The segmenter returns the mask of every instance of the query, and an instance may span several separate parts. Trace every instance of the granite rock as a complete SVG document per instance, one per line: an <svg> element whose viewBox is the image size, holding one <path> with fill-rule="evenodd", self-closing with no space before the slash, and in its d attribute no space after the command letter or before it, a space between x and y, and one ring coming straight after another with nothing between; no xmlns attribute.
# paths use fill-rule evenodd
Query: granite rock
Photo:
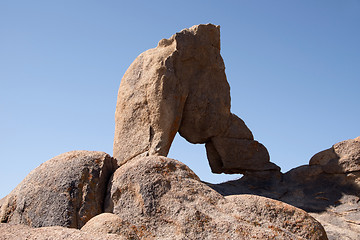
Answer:
<svg viewBox="0 0 360 240"><path fill-rule="evenodd" d="M57 226L48 227L32 228L28 226L21 224L16 224L0 223L0 240L51 240L100 240L123 240L128 239L121 236L113 234L89 233L81 231L80 230Z"/></svg>
<svg viewBox="0 0 360 240"><path fill-rule="evenodd" d="M103 212L103 206L107 184L110 177L117 167L117 161L104 152L82 151L72 151L55 157L45 162L28 174L24 180L7 196L4 198L0 213L0 219L2 223L23 224L33 227L56 226L61 226L75 228L80 228L91 218Z"/></svg>
<svg viewBox="0 0 360 240"><path fill-rule="evenodd" d="M360 137L336 143L333 147L315 154L310 160L309 165L300 166L285 173L280 173L275 171L249 172L240 179L219 184L207 184L212 188L224 196L237 196L243 194L249 194L267 197L281 201L302 209L306 211L318 220L324 227L328 235L329 239L349 239L354 240L360 239L360 203L360 173L359 169Z"/></svg>
<svg viewBox="0 0 360 240"><path fill-rule="evenodd" d="M214 173L240 173L250 170L262 171L270 169L279 169L276 165L270 163L268 153L265 147L254 141L252 133L241 119L230 112L230 88L225 75L225 66L220 53L220 27L210 24L205 25L197 25L177 33L168 39L162 39L156 48L148 50L138 56L125 73L119 86L115 118L114 156L121 165L132 159L147 156L167 156L170 146L177 132L188 141L192 143L206 143L207 154L211 168Z"/></svg>
<svg viewBox="0 0 360 240"><path fill-rule="evenodd" d="M110 213L103 213L94 217L87 222L81 229L83 231L96 234L102 233L103 234L115 234L120 235L128 239L138 239L145 236L142 236L136 226L132 225L128 222L121 219L118 215Z"/></svg>
<svg viewBox="0 0 360 240"><path fill-rule="evenodd" d="M304 211L284 203L259 196L244 195L224 197L203 183L199 179L187 166L176 160L160 156L151 156L134 159L117 169L111 179L105 204L105 211L116 214L119 218L111 226L120 220L129 224L136 230L137 237L149 239L289 239L328 239L322 225ZM103 228L100 223L99 232Z"/></svg>

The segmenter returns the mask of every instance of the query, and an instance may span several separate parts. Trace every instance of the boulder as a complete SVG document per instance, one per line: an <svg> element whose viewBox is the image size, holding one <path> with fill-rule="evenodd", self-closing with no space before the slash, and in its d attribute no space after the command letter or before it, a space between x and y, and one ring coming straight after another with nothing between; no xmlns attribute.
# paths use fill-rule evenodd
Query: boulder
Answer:
<svg viewBox="0 0 360 240"><path fill-rule="evenodd" d="M0 223L0 240L34 240L71 240L123 240L128 239L121 236L113 234L89 233L74 229L57 226L48 227L32 228L28 226L20 224L14 225L15 224Z"/></svg>
<svg viewBox="0 0 360 240"><path fill-rule="evenodd" d="M116 214L118 218L111 216L105 218L113 224L103 224L101 219L99 225L88 223L93 231L103 231L107 232L115 226L121 226L125 224L135 230L137 237L149 239L274 239L327 239L325 231L319 223L304 211L284 203L259 196L253 196L245 195L224 197L203 183L199 179L187 166L176 160L160 156L151 156L133 159L116 170L110 181L105 204L105 211ZM125 235L118 231L119 235Z"/></svg>
<svg viewBox="0 0 360 240"><path fill-rule="evenodd" d="M318 220L324 227L330 239L360 239L360 203L360 198L359 194L360 190L360 137L344 141L334 144L333 147L315 154L310 160L309 165L300 166L280 175L274 171L269 171L249 173L240 179L219 184L207 184L212 188L224 196L237 196L240 194L253 194L268 197L279 200L305 210Z"/></svg>
<svg viewBox="0 0 360 240"><path fill-rule="evenodd" d="M269 162L269 156L265 147L254 140L252 133L241 119L230 112L230 88L225 75L225 66L220 53L220 27L211 24L194 26L177 33L168 39L162 39L156 48L148 50L137 57L123 76L119 89L115 117L114 155L120 166L131 159L147 156L167 156L171 144L177 132L188 141L192 143L206 143L207 154L211 168L214 173L242 173L248 170L254 171L275 170L279 169L276 165Z"/></svg>
<svg viewBox="0 0 360 240"><path fill-rule="evenodd" d="M322 166L323 171L329 173L343 173L360 172L360 136L358 138L347 140L337 143L330 148L319 153L313 156L310 160L309 165L318 165Z"/></svg>
<svg viewBox="0 0 360 240"><path fill-rule="evenodd" d="M81 229L83 231L96 234L102 233L103 234L115 234L120 235L128 239L137 239L140 237L145 237L140 234L138 229L136 229L136 226L132 225L128 222L121 219L118 215L110 213L103 213L94 217L87 222Z"/></svg>
<svg viewBox="0 0 360 240"><path fill-rule="evenodd" d="M27 176L9 195L4 198L0 213L0 220L5 223L20 224L25 224L32 227L55 226L61 226L75 228L80 228L91 218L103 212L103 206L107 184L110 177L117 167L116 160L104 152L86 151L72 151L55 157L42 164L31 172Z"/></svg>
<svg viewBox="0 0 360 240"><path fill-rule="evenodd" d="M229 174L236 173L241 173L245 174L251 171L266 171L275 170L280 173L280 168L275 164L270 162L270 157L266 148L260 143L254 140L230 138L228 137L213 137L211 141L206 144L207 156L213 173L225 173Z"/></svg>
<svg viewBox="0 0 360 240"><path fill-rule="evenodd" d="M227 196L228 203L223 207L230 209L237 214L237 216L251 223L257 224L263 228L273 229L278 231L282 231L283 239L327 239L325 231L321 224L318 222L306 212L283 202L255 195L242 194L242 195Z"/></svg>

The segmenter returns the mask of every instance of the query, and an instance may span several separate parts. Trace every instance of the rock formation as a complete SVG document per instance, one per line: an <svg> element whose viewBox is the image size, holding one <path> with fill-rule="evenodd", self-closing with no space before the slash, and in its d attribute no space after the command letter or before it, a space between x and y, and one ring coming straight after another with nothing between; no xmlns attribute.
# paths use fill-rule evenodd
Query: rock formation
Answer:
<svg viewBox="0 0 360 240"><path fill-rule="evenodd" d="M324 173L335 174L344 174L353 175L357 182L360 187L359 177L360 169L360 137L357 138L344 141L338 143L331 147L331 148L318 153L311 158L309 164L311 166L321 166L321 168Z"/></svg>
<svg viewBox="0 0 360 240"><path fill-rule="evenodd" d="M276 165L270 162L266 148L255 140L243 121L230 112L230 95L220 51L219 27L210 24L196 26L184 30L168 39L161 40L156 48L148 50L136 59L125 74L120 84L116 113L116 127L114 145L114 158L103 152L75 151L62 154L44 163L34 170L7 196L0 200L0 240L21 239L120 239L298 239L327 240L327 232L331 239L360 239L360 137L338 143L332 147L313 156L308 165L298 167L283 174ZM205 143L211 170L216 173L245 173L241 179L220 184L203 183L194 172L181 162L166 157L176 131L191 143Z"/></svg>
<svg viewBox="0 0 360 240"><path fill-rule="evenodd" d="M331 240L332 239L360 239L360 137L338 143L329 149L319 152L312 157L309 164L295 168L286 173L272 176L255 174L246 175L241 179L220 184L210 184L208 185L224 196L244 194L253 194L268 197L279 200L300 208L308 212L323 224Z"/></svg>
<svg viewBox="0 0 360 240"><path fill-rule="evenodd" d="M250 238L255 239L327 239L326 234L322 226L306 212L281 202L258 196L243 195L224 197L203 183L187 166L180 162L169 158L158 156L153 156L134 159L116 170L110 182L104 210L115 214L122 220L129 222L139 238L168 239L246 239ZM99 229L93 225L89 228L95 231L108 228L104 224L100 224ZM111 227L115 224L105 224ZM120 221L115 218L115 223Z"/></svg>
<svg viewBox="0 0 360 240"><path fill-rule="evenodd" d="M103 212L103 203L108 180L117 167L116 161L107 154L103 152L79 151L74 151L59 155L44 163L34 170L7 196L2 200L2 204L0 212L0 221L15 224L25 224L32 227L55 226L61 226L75 228L81 227L91 218Z"/></svg>
<svg viewBox="0 0 360 240"><path fill-rule="evenodd" d="M170 39L162 39L156 48L147 51L139 55L126 72L121 81L118 95L115 118L114 157L118 160L120 165L134 158L154 155L167 156L169 149L174 137L177 132L188 141L192 143L205 143L209 162L212 172L217 173L242 173L246 171L280 170L275 164L269 162L269 155L266 148L261 144L253 140L253 135L242 120L230 112L230 88L226 78L224 63L220 54L220 27L208 23L208 25L198 25L175 34Z"/></svg>
<svg viewBox="0 0 360 240"><path fill-rule="evenodd" d="M115 234L123 237L126 239L138 239L146 236L141 235L137 228L133 225L128 220L126 221L122 220L118 215L111 213L103 213L94 217L87 222L81 229L83 231L95 234L100 234L98 233L107 234Z"/></svg>
<svg viewBox="0 0 360 240"><path fill-rule="evenodd" d="M46 162L29 174L2 202L2 221L9 224L0 224L0 239L159 239L315 239L328 239L321 224L303 210L275 200L259 196L241 195L224 197L204 183L183 163L166 157L156 156L137 158L123 165L114 172L108 183L107 193L102 192L107 178L116 168L115 160L101 152L75 151L60 155ZM81 227L81 231L67 227Z"/></svg>

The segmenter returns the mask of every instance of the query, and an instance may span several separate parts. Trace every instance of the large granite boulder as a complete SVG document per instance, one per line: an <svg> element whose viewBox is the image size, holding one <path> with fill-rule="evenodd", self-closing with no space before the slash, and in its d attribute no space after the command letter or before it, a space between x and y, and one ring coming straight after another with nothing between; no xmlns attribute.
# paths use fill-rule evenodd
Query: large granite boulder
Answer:
<svg viewBox="0 0 360 240"><path fill-rule="evenodd" d="M2 204L0 212L0 219L2 223L23 224L33 227L54 226L61 226L75 228L80 228L91 218L103 212L103 206L107 184L110 177L117 167L117 161L104 152L82 151L72 151L55 157L45 162L28 174L26 178L7 196L2 200Z"/></svg>
<svg viewBox="0 0 360 240"><path fill-rule="evenodd" d="M83 228L83 230L114 232L123 236L127 236L128 232L120 231L121 226L128 226L136 235L132 238L147 239L327 239L324 229L319 223L304 211L284 203L259 196L244 195L224 197L203 183L199 179L187 166L176 160L160 156L145 157L133 159L116 170L109 184L104 211L118 215L97 216L94 221L90 220Z"/></svg>
<svg viewBox="0 0 360 240"><path fill-rule="evenodd" d="M121 165L134 158L154 155L167 156L169 149L174 137L177 132L188 141L192 143L205 143L209 162L211 169L214 173L243 173L247 171L280 170L275 164L269 162L269 154L263 145L255 141L251 132L242 120L230 112L230 88L225 75L225 66L220 53L220 27L211 24L194 26L177 33L168 39L162 39L156 48L148 50L137 57L122 78L118 94L115 119L114 156Z"/></svg>

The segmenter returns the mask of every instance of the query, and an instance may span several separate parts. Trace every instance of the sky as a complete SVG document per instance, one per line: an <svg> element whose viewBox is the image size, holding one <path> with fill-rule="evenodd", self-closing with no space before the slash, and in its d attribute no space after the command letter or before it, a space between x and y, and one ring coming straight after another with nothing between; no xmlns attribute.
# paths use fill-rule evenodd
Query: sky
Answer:
<svg viewBox="0 0 360 240"><path fill-rule="evenodd" d="M31 1L1 0L0 8L0 199L8 194L32 170L44 162L62 153L74 150L104 151L112 155L114 128L114 115L119 84L125 71L137 56L148 49L156 47L158 41L193 25L211 23L221 26L221 53L225 63L227 78L231 88L232 112L244 120L256 139L267 147L272 161L281 167L283 172L307 163L314 154L330 147L337 142L360 136L360 111L359 104L360 82L360 1L355 0L339 1L326 0L224 1L119 1L68 0L56 1ZM212 174L208 165L204 144L192 145L177 135L168 156L184 162L204 181L215 183L236 179L242 175Z"/></svg>

